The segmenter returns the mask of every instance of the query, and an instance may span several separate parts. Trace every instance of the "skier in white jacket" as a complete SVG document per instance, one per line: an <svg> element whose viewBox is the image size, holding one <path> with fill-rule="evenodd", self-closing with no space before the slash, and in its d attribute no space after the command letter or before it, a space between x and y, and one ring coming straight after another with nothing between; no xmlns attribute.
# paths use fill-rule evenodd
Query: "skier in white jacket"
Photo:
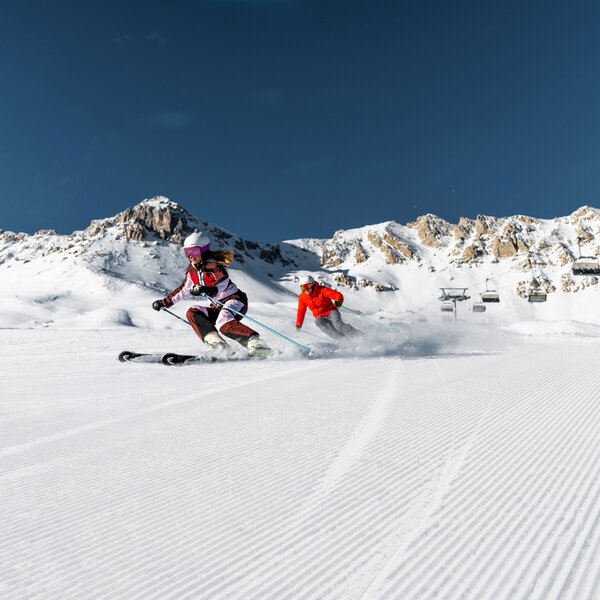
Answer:
<svg viewBox="0 0 600 600"><path fill-rule="evenodd" d="M199 305L192 306L186 313L187 319L198 336L212 349L224 349L228 346L219 334L234 340L246 348L250 355L266 355L269 351L267 344L262 340L257 332L240 322L242 316L238 313L245 314L248 308L248 300L246 294L242 291L230 280L226 267L234 259L231 251L211 251L209 238L202 233L197 232L190 235L185 239L183 248L189 263L182 284L164 298L153 302L152 307L158 311L191 296L200 296L204 294L218 300L221 304L212 303L207 307Z"/></svg>

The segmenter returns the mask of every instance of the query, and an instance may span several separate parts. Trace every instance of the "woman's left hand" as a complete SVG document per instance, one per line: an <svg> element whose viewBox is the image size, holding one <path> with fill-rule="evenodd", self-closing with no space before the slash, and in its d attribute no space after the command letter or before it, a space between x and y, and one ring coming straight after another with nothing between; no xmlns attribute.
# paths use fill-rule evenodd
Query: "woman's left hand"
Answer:
<svg viewBox="0 0 600 600"><path fill-rule="evenodd" d="M212 296L216 294L218 290L216 286L209 286L195 285L191 288L190 292L193 296L197 296L206 295Z"/></svg>

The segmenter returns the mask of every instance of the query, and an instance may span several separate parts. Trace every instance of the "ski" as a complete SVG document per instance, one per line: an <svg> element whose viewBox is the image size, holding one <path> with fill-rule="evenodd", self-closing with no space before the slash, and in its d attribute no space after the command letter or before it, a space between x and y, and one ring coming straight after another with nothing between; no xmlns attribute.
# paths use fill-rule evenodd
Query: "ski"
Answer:
<svg viewBox="0 0 600 600"><path fill-rule="evenodd" d="M178 365L182 365L186 363L195 362L217 362L215 357L192 355L184 355L173 353L167 353L163 355L161 360L162 364L169 366ZM215 360L210 360L214 358Z"/></svg>
<svg viewBox="0 0 600 600"><path fill-rule="evenodd" d="M168 353L162 356L162 364L170 366L198 363L236 362L259 360L266 358L265 356L237 355L202 355L182 355L174 353Z"/></svg>
<svg viewBox="0 0 600 600"><path fill-rule="evenodd" d="M160 363L169 366L197 363L234 362L265 359L267 356L235 355L228 356L206 355L188 355L173 353L164 353L160 354L154 353L141 353L130 351L122 351L118 357L119 361L125 363L129 362L142 363Z"/></svg>
<svg viewBox="0 0 600 600"><path fill-rule="evenodd" d="M128 362L151 363L160 363L162 360L163 354L153 353L140 353L126 350L120 353L118 357L119 361L124 363Z"/></svg>

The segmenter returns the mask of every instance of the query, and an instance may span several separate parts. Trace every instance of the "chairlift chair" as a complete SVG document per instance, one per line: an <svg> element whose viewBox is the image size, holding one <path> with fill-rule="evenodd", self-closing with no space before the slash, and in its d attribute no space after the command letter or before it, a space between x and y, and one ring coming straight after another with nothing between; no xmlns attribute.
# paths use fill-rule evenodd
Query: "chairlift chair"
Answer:
<svg viewBox="0 0 600 600"><path fill-rule="evenodd" d="M583 276L596 275L600 275L600 263L597 257L580 257L575 260L572 267L572 271L573 275Z"/></svg>
<svg viewBox="0 0 600 600"><path fill-rule="evenodd" d="M540 289L536 290L530 290L528 296L528 302L533 303L546 302L547 298L547 293Z"/></svg>
<svg viewBox="0 0 600 600"><path fill-rule="evenodd" d="M500 301L500 297L498 292L494 290L489 290L480 294L481 300L484 303L499 303Z"/></svg>
<svg viewBox="0 0 600 600"><path fill-rule="evenodd" d="M470 297L467 294L467 288L440 288L442 293L439 298L442 302L441 308L442 312L454 312L454 321L457 321L457 316L456 303L462 301L466 300Z"/></svg>
<svg viewBox="0 0 600 600"><path fill-rule="evenodd" d="M485 304L481 303L477 302L479 303L475 303L472 308L472 311L478 313L482 313L486 311L486 307Z"/></svg>
<svg viewBox="0 0 600 600"><path fill-rule="evenodd" d="M499 293L495 290L488 288L488 280L486 277L486 291L480 294L481 300L484 303L500 303L500 298Z"/></svg>
<svg viewBox="0 0 600 600"><path fill-rule="evenodd" d="M600 275L600 263L597 257L583 256L581 254L581 238L578 238L577 242L579 251L579 257L574 262L572 266L572 271L573 275L579 276Z"/></svg>

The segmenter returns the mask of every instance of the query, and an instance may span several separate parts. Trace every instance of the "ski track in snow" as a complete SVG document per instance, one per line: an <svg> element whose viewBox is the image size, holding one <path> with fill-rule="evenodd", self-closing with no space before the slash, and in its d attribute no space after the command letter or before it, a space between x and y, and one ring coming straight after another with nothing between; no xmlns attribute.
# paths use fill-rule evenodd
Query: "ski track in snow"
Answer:
<svg viewBox="0 0 600 600"><path fill-rule="evenodd" d="M398 372L395 368L387 374L387 379L382 391L378 393L366 416L360 422L348 441L336 456L318 486L291 521L301 523L331 491L337 483L348 471L359 458L375 434L379 429L385 418L386 405L394 398L399 386L399 377Z"/></svg>
<svg viewBox="0 0 600 600"><path fill-rule="evenodd" d="M392 358L313 361L268 361L169 368L158 365L122 365L116 361L117 350L129 345L129 335L56 331L51 353L44 334L1 331L0 357L6 370L0 410L0 531L0 594L1 598L245 599L320 598L343 599L518 598L576 600L600 597L600 477L599 342L526 343L504 354L425 358L405 361ZM14 351L13 339L33 360L23 365Z"/></svg>

